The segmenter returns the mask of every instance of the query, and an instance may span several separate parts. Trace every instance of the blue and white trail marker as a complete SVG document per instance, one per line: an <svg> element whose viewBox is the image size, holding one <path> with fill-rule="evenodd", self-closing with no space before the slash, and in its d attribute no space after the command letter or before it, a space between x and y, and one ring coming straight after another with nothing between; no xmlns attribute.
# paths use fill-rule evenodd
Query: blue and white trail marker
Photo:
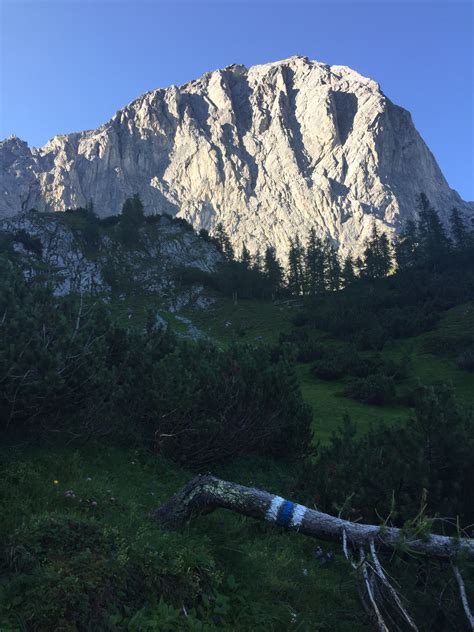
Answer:
<svg viewBox="0 0 474 632"><path fill-rule="evenodd" d="M274 496L270 504L266 514L266 520L276 523L281 526L298 528L302 523L303 518L307 508L303 506L284 499L278 496Z"/></svg>

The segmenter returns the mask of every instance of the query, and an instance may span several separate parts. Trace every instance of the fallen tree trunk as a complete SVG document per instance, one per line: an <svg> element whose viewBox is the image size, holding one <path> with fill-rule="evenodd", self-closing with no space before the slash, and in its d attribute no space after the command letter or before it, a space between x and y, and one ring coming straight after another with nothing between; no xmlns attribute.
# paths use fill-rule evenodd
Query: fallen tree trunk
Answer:
<svg viewBox="0 0 474 632"><path fill-rule="evenodd" d="M397 528L355 523L315 510L261 490L244 486L206 475L195 477L164 504L150 513L150 517L166 529L181 529L191 518L223 508L257 519L265 520L314 538L340 543L345 557L352 566L356 575L361 601L376 627L381 632L400 629L397 620L406 628L418 632L418 628L402 602L401 596L389 580L378 558L378 550L409 552L451 563L459 588L461 602L470 628L474 631L474 617L469 607L464 581L455 563L456 558L460 553L465 559L474 560L474 539L449 537L431 534L425 537L419 537ZM385 622L390 620L390 628ZM358 562L353 558L358 555Z"/></svg>
<svg viewBox="0 0 474 632"><path fill-rule="evenodd" d="M283 527L293 529L305 535L323 540L342 543L344 540L352 549L369 548L371 543L382 549L407 549L411 552L447 561L452 559L462 552L468 559L474 559L474 539L456 538L438 535L430 535L425 538L414 537L397 528L355 523L309 508L261 490L247 487L206 475L199 475L193 479L158 509L151 512L150 517L166 528L178 529L184 526L191 518L223 508L254 518L267 520Z"/></svg>

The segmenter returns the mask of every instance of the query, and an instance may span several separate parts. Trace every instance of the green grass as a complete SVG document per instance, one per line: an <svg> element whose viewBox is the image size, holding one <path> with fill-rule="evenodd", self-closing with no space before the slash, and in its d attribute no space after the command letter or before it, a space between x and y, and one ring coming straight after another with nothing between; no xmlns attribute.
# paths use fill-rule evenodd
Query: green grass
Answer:
<svg viewBox="0 0 474 632"><path fill-rule="evenodd" d="M409 354L411 359L411 374L405 385L414 387L417 381L430 384L444 382L452 385L459 399L467 406L474 406L474 373L462 370L456 366L455 357L448 353L433 353L426 350L433 348L435 341L442 340L449 349L449 343L461 340L474 340L474 307L472 303L467 303L457 306L445 312L436 327L431 331L416 337L392 341L383 352L389 357L399 359L404 355Z"/></svg>
<svg viewBox="0 0 474 632"><path fill-rule="evenodd" d="M453 358L445 357L426 352L425 348L430 340L440 336L444 339L472 336L474 329L474 306L469 303L454 307L443 315L435 329L419 336L392 341L383 350L382 355L397 360L408 354L411 360L409 377L397 386L397 394L403 395L415 387L418 381L429 384L443 382L452 384L459 398L467 405L474 405L474 375L457 368ZM197 326L222 345L227 345L234 341L249 343L276 343L281 332L287 332L292 328L291 319L297 312L296 308L285 306L276 306L269 302L257 301L238 301L236 306L229 299L220 299L207 310L188 310L187 315ZM409 407L399 404L376 406L360 403L342 395L347 380L328 381L320 380L310 374L311 364L298 364L297 370L304 399L310 405L314 415L314 432L317 440L326 444L344 417L348 413L361 431L366 431L371 424L386 423L396 423L411 414ZM322 336L329 339L327 335L321 332Z"/></svg>
<svg viewBox="0 0 474 632"><path fill-rule="evenodd" d="M407 354L410 358L410 369L408 378L397 386L397 394L402 395L415 387L420 382L426 384L447 383L453 386L458 397L466 406L474 406L474 374L457 368L453 358L439 356L425 351L428 342L439 335L444 339L474 336L474 307L469 303L454 307L446 312L434 330L419 336L391 341L383 350L382 355L399 361ZM317 379L310 374L310 365L299 365L298 368L303 396L311 406L315 417L315 435L321 442L326 443L345 414L349 414L362 433L372 424L383 422L394 423L410 415L410 408L402 405L373 406L359 403L342 395L345 380L330 382Z"/></svg>
<svg viewBox="0 0 474 632"><path fill-rule="evenodd" d="M142 331L146 327L148 310L151 310L158 315L175 331L183 334L187 333L187 326L177 318L175 313L169 311L167 303L160 299L160 297L153 293L136 292L122 296L114 296L108 305L115 322L124 327L132 327Z"/></svg>
<svg viewBox="0 0 474 632"><path fill-rule="evenodd" d="M310 371L311 365L307 364L299 364L298 371L303 397L311 407L314 417L314 431L316 439L324 444L328 442L332 434L340 424L347 413L356 424L360 432L366 431L370 425L385 422L396 422L406 416L408 409L402 406L375 406L363 404L342 395L345 382L341 380L331 382L320 380L311 375Z"/></svg>
<svg viewBox="0 0 474 632"><path fill-rule="evenodd" d="M186 314L197 326L208 334L211 338L224 345L237 341L244 343L278 343L280 332L286 331L291 327L290 320L296 311L292 308L285 306L276 306L269 302L250 300L239 300L236 305L229 299L219 299L206 310L187 310Z"/></svg>
<svg viewBox="0 0 474 632"><path fill-rule="evenodd" d="M132 565L141 563L134 548L126 548L137 542L164 557L162 563L179 570L184 580L187 574L173 557L193 568L210 569L213 584L207 590L211 595L216 589L228 603L228 609L216 629L314 630L355 631L365 629L352 576L341 558L323 566L314 557L315 541L223 510L200 518L190 524L182 533L168 534L149 521L146 514L175 492L192 474L166 461L141 451L100 446L80 449L8 449L0 452L1 471L0 486L0 536L9 548L9 536L17 530L26 534L37 529L38 520L65 517L118 532L122 553ZM291 470L268 461L247 459L215 470L218 475L284 493L292 486ZM2 583L0 574L0 629L10 632L30 628L27 619L16 627L13 622L36 611L44 614L42 600L32 604L32 593L25 593L29 600L27 609L22 613L2 601ZM97 557L94 565L71 567L72 560L61 560L64 585L60 599L69 604L67 590L80 591L85 576L101 561ZM116 629L130 629L127 622L140 610L135 604L135 610L114 614L118 623ZM9 577L9 581L24 581L31 591L36 577L21 569ZM153 620L153 604L143 604L143 615ZM47 573L41 583L45 595L52 590ZM28 536L15 544L28 548ZM74 491L74 498L67 498L65 491ZM76 577L70 586L70 575ZM166 565L162 572L170 573Z"/></svg>

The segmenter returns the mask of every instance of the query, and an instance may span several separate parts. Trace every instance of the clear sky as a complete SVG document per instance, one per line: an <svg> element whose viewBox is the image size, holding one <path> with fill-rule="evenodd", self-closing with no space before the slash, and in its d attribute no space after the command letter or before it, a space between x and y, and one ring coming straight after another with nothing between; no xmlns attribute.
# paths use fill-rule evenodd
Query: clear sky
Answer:
<svg viewBox="0 0 474 632"><path fill-rule="evenodd" d="M474 46L472 0L374 0L370 1L266 0L163 1L159 0L0 0L0 139L13 133L35 146L41 146L55 134L93 128L106 121L120 108L145 91L174 84L179 85L208 71L234 63L249 65L278 60L297 54L328 63L347 65L379 82L390 99L411 111L417 127L437 159L450 185L466 199L474 200L473 122Z"/></svg>

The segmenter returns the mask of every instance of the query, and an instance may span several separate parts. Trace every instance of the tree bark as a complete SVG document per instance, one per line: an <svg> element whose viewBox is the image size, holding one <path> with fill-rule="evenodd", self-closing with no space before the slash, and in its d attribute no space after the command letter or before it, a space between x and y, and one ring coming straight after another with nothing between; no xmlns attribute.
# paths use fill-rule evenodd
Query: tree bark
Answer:
<svg viewBox="0 0 474 632"><path fill-rule="evenodd" d="M209 513L219 508L224 508L257 519L266 520L314 538L341 543L344 541L355 550L372 546L387 550L403 548L408 549L412 552L447 561L454 559L461 551L468 559L474 559L474 539L462 538L454 538L438 535L430 535L425 538L412 536L397 528L355 523L315 510L260 490L225 481L208 475L198 475L161 506L150 513L150 517L167 529L180 529L191 519L201 514Z"/></svg>

